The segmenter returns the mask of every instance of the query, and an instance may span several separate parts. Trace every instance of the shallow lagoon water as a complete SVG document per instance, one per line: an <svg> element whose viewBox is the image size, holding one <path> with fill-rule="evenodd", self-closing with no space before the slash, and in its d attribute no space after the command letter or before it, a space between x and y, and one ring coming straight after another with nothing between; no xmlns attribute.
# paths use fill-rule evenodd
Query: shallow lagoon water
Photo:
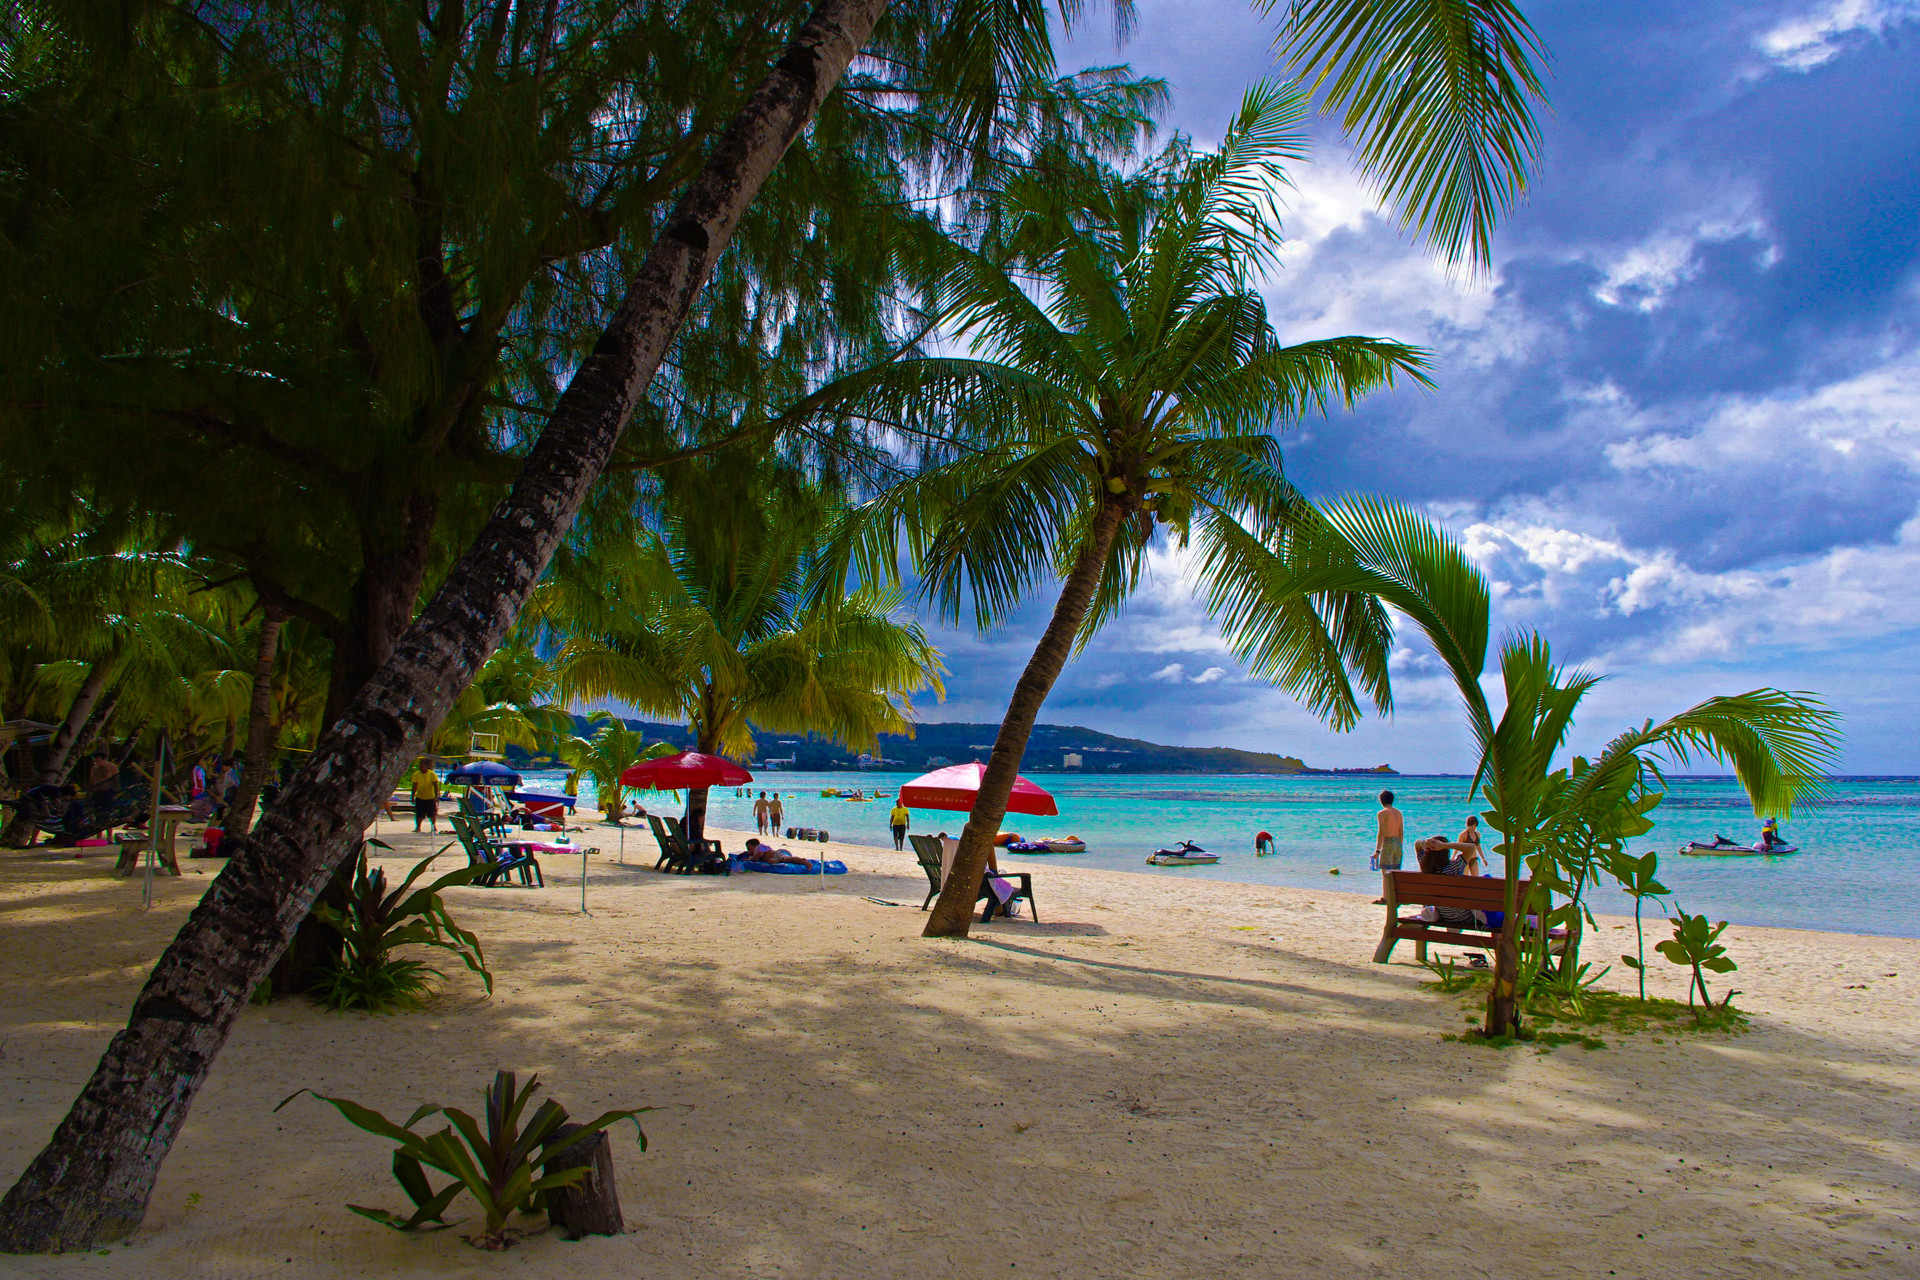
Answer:
<svg viewBox="0 0 1920 1280"><path fill-rule="evenodd" d="M1390 787L1407 817L1408 837L1457 834L1470 807L1463 776L1094 775L1038 773L1033 779L1056 796L1059 817L1010 816L1004 828L1030 836L1079 835L1090 847L1080 855L1003 856L1033 870L1055 863L1165 876L1284 885L1378 895L1379 880L1368 868L1377 792ZM1759 823L1730 777L1674 777L1653 831L1630 846L1661 854L1661 878L1685 909L1738 923L1920 937L1920 778L1836 778L1826 801L1783 824L1788 839L1806 852L1779 858L1699 858L1674 856L1681 844L1721 832L1745 844L1757 838ZM892 799L858 804L819 796L823 787L895 791L913 773L762 773L753 787L781 793L787 826L826 827L836 840L890 847L887 819ZM1153 848L1188 838L1223 857L1215 866L1156 868L1142 861ZM711 792L709 821L716 826L752 830L751 802L724 788ZM958 833L964 814L917 809L912 831ZM1274 833L1279 851L1267 859L1252 856L1253 836L1262 829ZM1598 912L1631 913L1631 899L1606 895L1592 904ZM661 811L679 811L677 797L641 793L640 800ZM559 775L529 773L528 786L558 789Z"/></svg>

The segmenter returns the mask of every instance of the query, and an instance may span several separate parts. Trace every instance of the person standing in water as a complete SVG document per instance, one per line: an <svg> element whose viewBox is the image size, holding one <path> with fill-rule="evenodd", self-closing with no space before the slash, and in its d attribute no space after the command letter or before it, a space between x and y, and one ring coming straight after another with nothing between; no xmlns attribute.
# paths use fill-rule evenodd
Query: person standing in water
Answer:
<svg viewBox="0 0 1920 1280"><path fill-rule="evenodd" d="M891 833L896 851L904 851L908 826L911 819L910 811L898 798L889 815Z"/></svg>
<svg viewBox="0 0 1920 1280"><path fill-rule="evenodd" d="M1404 816L1394 805L1395 795L1390 791L1382 791L1379 796L1381 808L1377 814L1377 831L1374 864L1382 874L1382 897L1375 903L1384 903L1387 884L1386 875L1401 868L1403 854Z"/></svg>
<svg viewBox="0 0 1920 1280"><path fill-rule="evenodd" d="M774 792L769 803L769 834L780 834L784 818L783 806L778 792Z"/></svg>
<svg viewBox="0 0 1920 1280"><path fill-rule="evenodd" d="M758 798L755 802L753 808L758 833L762 835L769 834L769 815L770 807L766 792L762 790L759 794Z"/></svg>

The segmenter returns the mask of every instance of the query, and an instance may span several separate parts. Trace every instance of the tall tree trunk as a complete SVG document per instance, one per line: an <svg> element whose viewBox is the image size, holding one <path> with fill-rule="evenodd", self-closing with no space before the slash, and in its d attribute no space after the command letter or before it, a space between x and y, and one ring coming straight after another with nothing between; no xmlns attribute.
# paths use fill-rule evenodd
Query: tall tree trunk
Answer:
<svg viewBox="0 0 1920 1280"><path fill-rule="evenodd" d="M112 666L110 661L103 660L92 663L47 750L43 765L37 777L37 785L58 786L68 778L79 748L80 738L111 678ZM16 810L0 837L0 846L25 849L31 843L35 830L31 822Z"/></svg>
<svg viewBox="0 0 1920 1280"><path fill-rule="evenodd" d="M268 606L264 611L257 647L247 724L246 750L238 792L223 818L226 839L237 841L251 829L254 808L269 767L274 740L274 727L271 716L272 672L285 616Z"/></svg>
<svg viewBox="0 0 1920 1280"><path fill-rule="evenodd" d="M335 637L323 723L333 725L391 654L410 624L427 574L437 501L426 491L415 487L396 500L374 499L398 510L398 530L363 528L361 539L363 564L344 633ZM340 958L344 945L341 936L308 913L271 971L271 991L274 996L301 995L311 990ZM358 859L357 843L341 852L339 863L318 900L338 911L345 909ZM437 719L427 730L429 736L438 726Z"/></svg>
<svg viewBox="0 0 1920 1280"><path fill-rule="evenodd" d="M704 838L704 823L708 807L709 787L689 788L685 832L688 840L696 840Z"/></svg>
<svg viewBox="0 0 1920 1280"><path fill-rule="evenodd" d="M998 733L979 790L948 875L922 933L929 937L966 937L988 855L1003 820L1028 740L1046 699L1072 651L1075 637L1099 586L1109 551L1128 509L1120 502L1107 499L1091 524L1089 535L1067 576L1048 625L1016 686Z"/></svg>
<svg viewBox="0 0 1920 1280"><path fill-rule="evenodd" d="M121 696L121 690L117 688L109 692L99 703L83 728L75 745L69 771L93 749L97 741L106 741L111 756L111 738L108 731Z"/></svg>
<svg viewBox="0 0 1920 1280"><path fill-rule="evenodd" d="M360 840L377 807L512 624L585 499L749 203L869 35L887 0L822 0L736 117L666 223L609 325L562 395L511 491L387 661L326 732L278 805L261 820L243 852L225 867L165 951L69 1114L0 1203L0 1250L29 1253L86 1248L132 1233L145 1213L157 1172L248 995L269 969L335 868Z"/></svg>
<svg viewBox="0 0 1920 1280"><path fill-rule="evenodd" d="M704 826L709 800L709 788L702 787L688 789L685 826L685 834L689 840L704 838ZM714 691L710 683L706 691L705 730L695 736L693 749L700 754L717 755L720 738L716 723L718 719L713 710Z"/></svg>
<svg viewBox="0 0 1920 1280"><path fill-rule="evenodd" d="M364 685L385 662L412 620L426 578L438 503L431 493L416 487L390 505L398 508L398 529L364 529L361 535L362 569L354 588L343 632L335 637L323 723L333 724Z"/></svg>

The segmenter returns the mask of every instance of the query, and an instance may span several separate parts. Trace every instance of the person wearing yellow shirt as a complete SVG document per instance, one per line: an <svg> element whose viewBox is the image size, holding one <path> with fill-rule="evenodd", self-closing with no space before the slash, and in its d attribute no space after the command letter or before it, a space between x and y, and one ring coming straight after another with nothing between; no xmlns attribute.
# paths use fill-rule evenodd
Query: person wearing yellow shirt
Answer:
<svg viewBox="0 0 1920 1280"><path fill-rule="evenodd" d="M891 811L889 817L894 844L897 851L904 851L908 826L911 816L908 808L897 800Z"/></svg>
<svg viewBox="0 0 1920 1280"><path fill-rule="evenodd" d="M409 780L409 788L413 801L416 833L420 831L423 818L430 823L432 831L437 834L437 820L439 789L439 781L428 760L423 756L417 763L416 768Z"/></svg>

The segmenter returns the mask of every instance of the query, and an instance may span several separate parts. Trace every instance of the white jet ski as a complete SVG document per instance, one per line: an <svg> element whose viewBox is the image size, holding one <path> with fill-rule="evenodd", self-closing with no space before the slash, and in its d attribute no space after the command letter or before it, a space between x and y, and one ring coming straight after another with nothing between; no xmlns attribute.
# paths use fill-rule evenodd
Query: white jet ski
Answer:
<svg viewBox="0 0 1920 1280"><path fill-rule="evenodd" d="M1799 846L1785 843L1776 843L1771 848L1758 845L1741 845L1717 833L1714 843L1693 841L1678 850L1681 856L1709 856L1732 857L1776 856L1800 852Z"/></svg>
<svg viewBox="0 0 1920 1280"><path fill-rule="evenodd" d="M1153 865L1203 865L1217 863L1220 855L1211 853L1190 841L1182 841L1177 847L1159 849L1145 859L1147 863Z"/></svg>

